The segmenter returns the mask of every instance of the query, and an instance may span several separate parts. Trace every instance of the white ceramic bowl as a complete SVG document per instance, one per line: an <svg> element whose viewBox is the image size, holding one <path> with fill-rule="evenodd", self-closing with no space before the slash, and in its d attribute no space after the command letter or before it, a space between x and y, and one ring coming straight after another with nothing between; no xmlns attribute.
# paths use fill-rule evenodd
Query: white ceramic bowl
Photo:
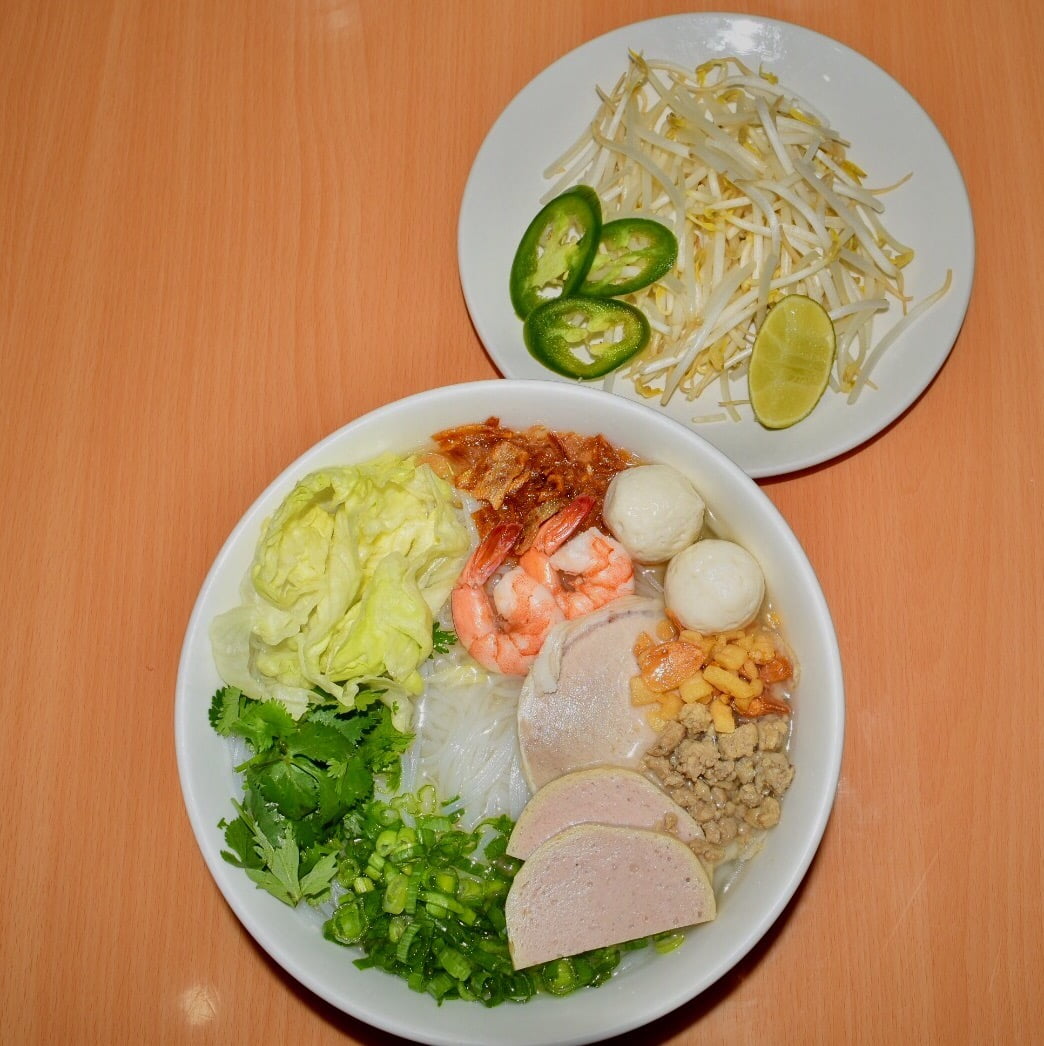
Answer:
<svg viewBox="0 0 1044 1046"><path fill-rule="evenodd" d="M758 942L785 908L813 860L833 803L842 753L844 709L842 670L831 618L813 569L790 528L758 486L718 450L680 424L651 409L595 389L537 381L496 380L435 389L383 407L341 428L300 457L264 491L232 532L206 578L189 623L178 674L175 713L177 759L187 811L207 866L229 904L256 941L290 974L330 1004L372 1025L416 1042L439 1044L574 1044L598 1041L646 1023L688 1002L727 972ZM784 616L786 633L801 666L791 752L797 775L784 801L782 821L721 903L717 920L691 931L681 948L620 972L605 985L563 998L540 997L524 1005L504 1004L493 1009L455 1001L438 1007L430 997L409 991L404 982L380 972L355 969L352 952L323 940L315 914L292 910L252 884L245 874L222 860L219 821L231 813L230 797L241 794L227 744L210 729L206 711L219 682L209 647L208 624L220 612L238 603L239 584L250 562L260 526L301 476L319 467L369 459L386 450L409 450L443 427L483 420L492 414L513 428L539 423L555 428L601 433L644 458L671 464L691 476L719 522L763 563L769 593Z"/></svg>

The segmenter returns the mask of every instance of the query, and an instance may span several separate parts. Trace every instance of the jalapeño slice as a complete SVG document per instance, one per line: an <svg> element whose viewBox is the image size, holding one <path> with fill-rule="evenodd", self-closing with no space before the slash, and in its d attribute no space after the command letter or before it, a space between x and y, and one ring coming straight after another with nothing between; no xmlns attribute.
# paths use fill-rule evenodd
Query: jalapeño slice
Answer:
<svg viewBox="0 0 1044 1046"><path fill-rule="evenodd" d="M526 319L523 328L524 341L531 355L548 368L567 377L589 379L603 376L623 364L645 346L651 336L648 320L640 310L629 304L615 299L569 296L547 302L534 309Z"/></svg>
<svg viewBox="0 0 1044 1046"><path fill-rule="evenodd" d="M673 232L660 222L642 218L625 218L608 222L603 225L598 246L580 291L583 295L614 296L629 293L651 284L667 273L677 263L678 243Z"/></svg>
<svg viewBox="0 0 1044 1046"><path fill-rule="evenodd" d="M510 297L516 313L523 320L539 305L571 294L583 281L594 257L602 227L601 206L597 194L588 186L580 185L567 190L547 203L528 226L516 251L510 273Z"/></svg>

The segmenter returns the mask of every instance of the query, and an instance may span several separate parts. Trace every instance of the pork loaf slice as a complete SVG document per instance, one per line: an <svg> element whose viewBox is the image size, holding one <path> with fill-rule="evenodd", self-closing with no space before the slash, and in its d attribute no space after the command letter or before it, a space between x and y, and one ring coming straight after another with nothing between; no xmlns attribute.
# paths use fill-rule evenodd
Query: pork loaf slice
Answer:
<svg viewBox="0 0 1044 1046"><path fill-rule="evenodd" d="M572 772L556 778L545 785L532 797L519 816L508 843L507 853L524 860L541 844L554 835L573 825L590 822L664 831L687 843L705 836L698 822L652 781L637 771L622 767L602 766Z"/></svg>
<svg viewBox="0 0 1044 1046"><path fill-rule="evenodd" d="M590 823L569 827L538 846L517 873L506 899L505 910L509 947L514 968L521 969L558 958L712 920L717 914L712 885L699 859L683 842L662 832Z"/></svg>
<svg viewBox="0 0 1044 1046"><path fill-rule="evenodd" d="M633 706L630 696L630 678L640 671L632 648L641 631L652 632L665 615L662 601L656 599L632 596L619 598L591 614L557 625L548 636L523 685L519 698L517 720L522 769L533 793L553 779L571 771L602 765L618 765L637 769L658 735L647 719L648 709Z"/></svg>

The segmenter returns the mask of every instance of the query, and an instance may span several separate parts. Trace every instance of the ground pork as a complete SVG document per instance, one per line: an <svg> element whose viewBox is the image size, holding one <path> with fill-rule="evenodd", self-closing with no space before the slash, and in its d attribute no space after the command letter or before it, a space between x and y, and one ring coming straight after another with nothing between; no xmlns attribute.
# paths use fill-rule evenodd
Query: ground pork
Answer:
<svg viewBox="0 0 1044 1046"><path fill-rule="evenodd" d="M740 723L732 733L717 734L707 706L694 701L683 708L677 720L668 723L645 758L645 768L661 782L668 794L700 823L706 836L690 845L704 862L712 865L724 859L734 845L750 838L752 832L774 827L781 817L781 800L794 778L794 769L784 750L790 725L785 717L771 715Z"/></svg>

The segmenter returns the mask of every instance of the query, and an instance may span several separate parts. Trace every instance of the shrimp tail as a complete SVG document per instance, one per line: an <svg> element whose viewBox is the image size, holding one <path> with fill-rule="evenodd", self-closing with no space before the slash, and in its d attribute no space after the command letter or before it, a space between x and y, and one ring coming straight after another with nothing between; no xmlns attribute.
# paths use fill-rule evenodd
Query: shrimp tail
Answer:
<svg viewBox="0 0 1044 1046"><path fill-rule="evenodd" d="M532 547L539 553L549 555L566 542L570 536L576 532L595 505L595 499L588 495L580 495L541 525Z"/></svg>
<svg viewBox="0 0 1044 1046"><path fill-rule="evenodd" d="M504 562L522 531L522 526L514 523L503 523L494 527L479 544L461 572L458 581L458 586L473 588L482 587Z"/></svg>

